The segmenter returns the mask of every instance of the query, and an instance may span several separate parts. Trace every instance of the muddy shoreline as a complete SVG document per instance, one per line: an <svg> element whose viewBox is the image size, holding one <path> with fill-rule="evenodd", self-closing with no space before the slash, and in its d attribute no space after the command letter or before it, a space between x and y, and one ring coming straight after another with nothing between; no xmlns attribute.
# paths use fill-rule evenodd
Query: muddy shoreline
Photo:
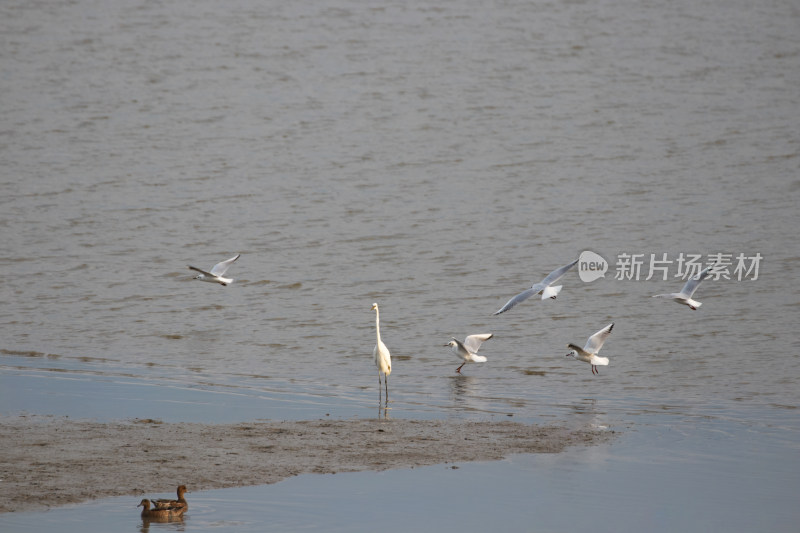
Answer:
<svg viewBox="0 0 800 533"><path fill-rule="evenodd" d="M510 422L473 422L436 420L370 419L295 421L270 421L230 424L166 423L151 419L107 423L46 416L0 417L0 512L36 511L100 498L127 495L134 499L143 495L174 493L176 485L185 484L193 491L274 483L298 474L374 471L447 463L497 460L518 453L557 453L571 446L594 445L612 438L612 433L585 429L569 429L558 426L539 426Z"/></svg>

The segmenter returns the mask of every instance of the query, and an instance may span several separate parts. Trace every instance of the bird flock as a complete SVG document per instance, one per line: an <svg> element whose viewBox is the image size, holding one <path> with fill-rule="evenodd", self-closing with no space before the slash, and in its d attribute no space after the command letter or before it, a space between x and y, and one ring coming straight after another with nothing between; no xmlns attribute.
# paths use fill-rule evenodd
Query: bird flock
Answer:
<svg viewBox="0 0 800 533"><path fill-rule="evenodd" d="M137 507L142 507L141 517L146 525L152 522L180 522L188 508L188 504L184 496L187 491L185 484L177 487L177 499L142 499ZM577 264L577 259L551 272L540 282L534 284L528 289L514 296L493 315L498 315L506 312L533 296L541 293L541 299L555 299L560 292L563 285L553 285L563 278L565 274ZM598 353L614 329L613 321L589 337L583 347L572 343L566 344L570 351L567 356L591 365L591 370L594 375L599 373L597 367L609 365L609 357L599 357ZM373 350L373 359L378 372L379 405L388 406L388 376L392 373L391 354L381 337L380 326L380 313L378 303L373 303L371 309L375 311L376 344ZM455 369L459 375L465 364L486 362L488 358L477 353L484 342L494 338L492 332L468 335L462 343L454 337L445 347L451 347L455 355L463 362ZM702 305L700 301L693 300L693 296L701 282L712 272L716 265L711 265L689 280L678 293L659 294L652 297L668 298L696 310ZM234 279L224 277L228 269L242 254L237 255L217 264L208 271L189 265L188 268L200 273L192 279L228 286ZM385 404L381 398L385 391Z"/></svg>
<svg viewBox="0 0 800 533"><path fill-rule="evenodd" d="M555 285L580 261L577 259L550 272L544 279L509 299L494 315L499 315L508 311L535 295L541 294L541 299L556 299L564 285ZM593 375L599 374L597 367L609 365L609 357L599 357L598 353L614 328L613 321L589 337L583 348L573 343L566 344L570 351L565 356L590 364ZM376 343L373 352L373 360L378 372L379 405L385 390L385 401L388 406L388 376L392 373L391 353L381 338L380 327L380 313L378 303L373 303L371 309L375 311ZM458 374L466 363L482 363L487 361L486 357L477 353L483 343L493 338L493 333L468 335L462 343L454 337L445 347L451 347L456 356L463 362L455 369ZM713 264L704 269L698 274L687 281L679 293L652 295L656 298L667 298L686 306L695 311L703 304L692 298L701 282L713 272L717 264ZM223 277L229 268L242 254L216 264L209 272L190 265L187 267L200 273L194 279L226 286L233 282L232 278Z"/></svg>

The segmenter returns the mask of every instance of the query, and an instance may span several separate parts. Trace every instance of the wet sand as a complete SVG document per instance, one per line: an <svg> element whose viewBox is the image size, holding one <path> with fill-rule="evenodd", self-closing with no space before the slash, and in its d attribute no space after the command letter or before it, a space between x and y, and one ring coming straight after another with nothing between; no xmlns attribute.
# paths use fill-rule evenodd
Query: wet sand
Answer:
<svg viewBox="0 0 800 533"><path fill-rule="evenodd" d="M373 471L448 463L497 460L518 453L557 453L570 446L596 444L611 438L611 433L584 429L528 425L512 422L474 422L434 420L370 419L261 422L214 425L191 423L164 423L150 419L108 423L43 416L0 417L0 512L45 510L52 507L107 497L129 495L134 499L144 494L172 494L178 484L186 484L192 491L274 483L298 474Z"/></svg>

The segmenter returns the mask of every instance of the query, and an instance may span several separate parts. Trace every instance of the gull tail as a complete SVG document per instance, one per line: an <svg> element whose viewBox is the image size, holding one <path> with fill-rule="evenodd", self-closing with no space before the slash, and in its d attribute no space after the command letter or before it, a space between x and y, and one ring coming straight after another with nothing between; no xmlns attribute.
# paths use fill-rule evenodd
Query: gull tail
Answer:
<svg viewBox="0 0 800 533"><path fill-rule="evenodd" d="M557 295L562 291L563 285L553 287L551 286L546 287L542 292L542 300L549 298L555 299Z"/></svg>

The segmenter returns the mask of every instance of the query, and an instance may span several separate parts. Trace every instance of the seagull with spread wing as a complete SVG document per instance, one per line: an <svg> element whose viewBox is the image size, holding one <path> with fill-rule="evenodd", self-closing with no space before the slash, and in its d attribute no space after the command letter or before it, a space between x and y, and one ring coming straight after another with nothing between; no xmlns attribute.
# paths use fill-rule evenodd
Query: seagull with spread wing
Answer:
<svg viewBox="0 0 800 533"><path fill-rule="evenodd" d="M489 333L487 334L476 334L467 336L463 343L454 338L445 346L453 347L454 353L464 361L455 371L460 374L463 366L468 363L481 363L487 361L486 356L476 355L482 343L492 338L493 334Z"/></svg>
<svg viewBox="0 0 800 533"><path fill-rule="evenodd" d="M610 360L606 357L599 357L597 354L612 331L614 324L613 322L591 336L583 348L571 343L566 346L572 350L565 355L568 357L572 356L577 360L592 364L592 374L598 374L597 365L607 366Z"/></svg>
<svg viewBox="0 0 800 533"><path fill-rule="evenodd" d="M232 264L234 262L239 258L241 254L237 254L236 256L225 261L223 261L215 265L209 272L190 265L187 267L200 273L194 278L205 282L218 283L224 286L226 286L234 281L232 278L225 278L223 276Z"/></svg>
<svg viewBox="0 0 800 533"><path fill-rule="evenodd" d="M542 293L542 300L548 298L555 299L563 287L562 285L554 286L552 285L557 282L573 267L578 263L578 259L555 270L549 274L540 282L535 284L530 288L518 294L509 300L504 306L493 314L497 315L507 311L536 294Z"/></svg>
<svg viewBox="0 0 800 533"><path fill-rule="evenodd" d="M693 299L692 297L699 285L713 270L717 266L714 264L701 271L698 275L688 280L679 293L674 293L653 295L654 298L665 298L672 299L678 303L686 305L693 310L697 310L702 304L702 303Z"/></svg>

